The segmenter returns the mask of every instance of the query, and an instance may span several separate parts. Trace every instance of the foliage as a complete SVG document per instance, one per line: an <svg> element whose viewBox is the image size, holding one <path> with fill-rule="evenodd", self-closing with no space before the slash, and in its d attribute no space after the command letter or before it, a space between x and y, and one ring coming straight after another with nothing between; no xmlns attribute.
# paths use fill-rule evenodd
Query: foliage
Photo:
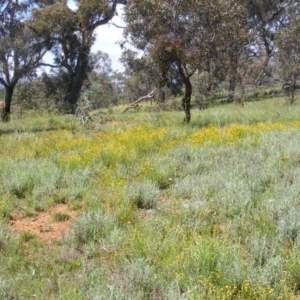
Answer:
<svg viewBox="0 0 300 300"><path fill-rule="evenodd" d="M122 75L112 71L111 60L108 54L99 51L95 54L91 56L90 67L86 84L86 88L84 92L84 96L88 98L92 105L93 109L106 108L118 105L122 87Z"/></svg>
<svg viewBox="0 0 300 300"><path fill-rule="evenodd" d="M144 209L152 209L156 208L159 194L159 189L158 185L149 180L143 180L145 181L138 182L134 182L128 185L127 188L126 197L129 202L130 203L134 204L137 208Z"/></svg>
<svg viewBox="0 0 300 300"><path fill-rule="evenodd" d="M65 94L66 94L69 82L69 76L65 71L52 68L47 72L43 72L40 76L29 82L19 82L16 86L14 96L14 102L26 109L42 109L50 111L57 111L61 113L65 113L69 110L64 101ZM110 106L118 104L118 97L121 98L120 93L120 86L122 83L118 82L117 75L112 72L111 67L111 61L108 54L100 52L90 56L91 59L87 75L88 77L84 82L82 89L82 94L77 104L76 108L82 106L82 102L88 101L89 105L85 104L85 108L86 112L100 108L106 108Z"/></svg>
<svg viewBox="0 0 300 300"><path fill-rule="evenodd" d="M296 85L299 79L300 71L300 52L299 43L295 42L300 33L300 20L299 16L293 15L291 22L288 27L278 32L277 37L277 42L279 50L278 57L280 64L283 79L285 83L284 87L290 99L289 99L291 104L295 101L294 97Z"/></svg>
<svg viewBox="0 0 300 300"><path fill-rule="evenodd" d="M245 19L245 11L242 5L237 1L195 1L191 2L177 1L175 3L167 1L132 1L126 10L127 34L134 45L140 49L148 51L159 66L163 75L174 65L180 76L185 87L185 94L182 101L182 104L185 111L185 121L190 122L190 104L192 92L192 87L190 79L197 69L201 71L207 69L212 61L226 61L223 67L228 68L231 73L236 71L238 57L245 43L245 37L247 30ZM226 33L230 34L230 38Z"/></svg>
<svg viewBox="0 0 300 300"><path fill-rule="evenodd" d="M272 0L268 1L258 0L253 1L244 1L246 6L249 26L254 34L252 39L248 46L249 55L251 58L255 57L254 64L252 70L254 77L253 85L257 86L261 84L264 76L269 75L268 66L271 60L274 56L277 50L274 33L287 26L291 8L297 6L296 1L290 1Z"/></svg>
<svg viewBox="0 0 300 300"><path fill-rule="evenodd" d="M0 14L1 18L0 29L0 83L5 89L5 94L4 105L1 114L2 120L7 121L9 120L12 98L16 85L20 80L32 77L35 73L36 69L39 65L48 48L42 39L39 38L35 31L31 28L29 20L31 5L30 7L30 2L23 2L19 4L9 1L1 1L0 6Z"/></svg>
<svg viewBox="0 0 300 300"><path fill-rule="evenodd" d="M120 61L125 66L124 77L124 88L123 92L130 103L131 102L147 94L155 88L159 89L157 94L155 100L162 103L171 96L177 96L181 92L182 82L176 71L172 65L166 74L161 74L159 65L153 60L149 54L145 54L141 57L138 57L138 53L128 49L123 52Z"/></svg>
<svg viewBox="0 0 300 300"><path fill-rule="evenodd" d="M84 126L85 126L92 120L89 114L89 110L90 110L92 106L90 101L89 101L87 97L83 97L78 103L77 106L76 111L75 113L78 118L81 125Z"/></svg>
<svg viewBox="0 0 300 300"><path fill-rule="evenodd" d="M54 55L54 63L47 66L59 68L64 70L64 73L68 75L68 81L67 90L64 99L65 104L69 105L70 110L73 114L76 108L76 104L80 96L81 89L86 78L90 66L90 62L94 63L96 62L90 59L90 54L91 48L95 40L95 31L98 27L108 23L114 15L118 3L123 3L124 1L80 1L76 2L76 9L72 10L66 2L57 1L49 5L45 5L34 11L34 21L33 26L40 36L48 40L49 44Z"/></svg>

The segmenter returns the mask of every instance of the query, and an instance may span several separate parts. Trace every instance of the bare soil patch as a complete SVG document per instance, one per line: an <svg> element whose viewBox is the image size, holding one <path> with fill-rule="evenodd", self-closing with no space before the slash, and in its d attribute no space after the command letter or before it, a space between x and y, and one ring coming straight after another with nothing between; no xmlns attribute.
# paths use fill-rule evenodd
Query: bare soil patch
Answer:
<svg viewBox="0 0 300 300"><path fill-rule="evenodd" d="M50 243L55 240L60 240L70 231L70 227L79 211L70 210L66 204L59 204L52 207L46 212L41 212L31 217L24 217L23 213L16 213L12 215L10 225L13 231L17 233L25 232L29 232L33 234L40 240L45 242ZM69 216L68 220L60 221L55 221L55 214L65 214Z"/></svg>

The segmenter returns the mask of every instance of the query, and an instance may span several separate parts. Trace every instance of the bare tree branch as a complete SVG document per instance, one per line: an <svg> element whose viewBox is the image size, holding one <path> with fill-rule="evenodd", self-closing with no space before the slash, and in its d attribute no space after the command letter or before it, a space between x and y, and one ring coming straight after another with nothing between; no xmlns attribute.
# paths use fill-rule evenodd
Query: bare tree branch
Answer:
<svg viewBox="0 0 300 300"><path fill-rule="evenodd" d="M1 84L6 87L7 85L3 78L1 76L0 79L0 84Z"/></svg>
<svg viewBox="0 0 300 300"><path fill-rule="evenodd" d="M106 17L101 20L98 21L94 23L90 26L90 29L93 30L100 26L108 23L113 17L115 13L118 2L118 0L114 0L110 11Z"/></svg>
<svg viewBox="0 0 300 300"><path fill-rule="evenodd" d="M154 89L154 90L150 92L150 93L145 96L143 96L138 99L127 107L122 113L124 113L131 108L133 108L139 105L138 104L138 103L146 99L150 99L154 97L155 93L157 90L158 89Z"/></svg>
<svg viewBox="0 0 300 300"><path fill-rule="evenodd" d="M39 63L39 66L44 66L54 68L59 68L62 66L60 65L54 65L46 63Z"/></svg>
<svg viewBox="0 0 300 300"><path fill-rule="evenodd" d="M123 26L120 26L118 25L113 22L110 22L107 24L112 25L118 28L124 29L127 27Z"/></svg>

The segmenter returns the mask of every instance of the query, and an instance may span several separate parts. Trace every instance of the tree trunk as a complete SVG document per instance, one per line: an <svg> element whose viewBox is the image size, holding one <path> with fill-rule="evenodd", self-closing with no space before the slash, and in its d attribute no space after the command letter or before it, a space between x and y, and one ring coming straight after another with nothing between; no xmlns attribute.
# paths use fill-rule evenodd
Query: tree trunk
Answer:
<svg viewBox="0 0 300 300"><path fill-rule="evenodd" d="M67 92L64 99L65 104L67 104L68 108L70 111L70 113L75 114L76 109L76 105L79 99L81 90L83 83L86 78L86 74L88 65L88 55L82 55L82 58L79 58L75 70L71 76L70 75L70 80Z"/></svg>
<svg viewBox="0 0 300 300"><path fill-rule="evenodd" d="M164 103L165 101L165 91L161 88L159 88L158 95L158 102L160 103Z"/></svg>
<svg viewBox="0 0 300 300"><path fill-rule="evenodd" d="M231 77L229 80L229 86L227 100L229 102L233 102L234 98L235 89L236 85L236 79L235 77Z"/></svg>
<svg viewBox="0 0 300 300"><path fill-rule="evenodd" d="M190 81L190 76L194 73L193 71L190 75L187 71L187 68L180 62L182 61L178 61L177 64L178 70L181 77L185 86L185 93L183 98L182 99L182 106L185 112L185 116L184 121L188 123L190 122L191 116L191 111L190 113L191 106L192 86L191 82Z"/></svg>
<svg viewBox="0 0 300 300"><path fill-rule="evenodd" d="M283 91L285 96L286 96L289 104L292 105L295 101L295 96L296 84L296 80L293 80L291 84L289 83L285 83L282 88Z"/></svg>
<svg viewBox="0 0 300 300"><path fill-rule="evenodd" d="M2 108L1 117L2 121L7 122L10 120L11 105L14 89L15 85L5 86L5 99Z"/></svg>
<svg viewBox="0 0 300 300"><path fill-rule="evenodd" d="M267 50L267 57L263 63L262 66L262 68L257 77L255 81L255 86L258 87L261 83L262 78L266 72L266 68L268 67L270 59L271 59L271 52L270 54Z"/></svg>
<svg viewBox="0 0 300 300"><path fill-rule="evenodd" d="M165 72L162 72L160 76L159 82L158 85L158 102L163 103L165 102L165 91L163 89L167 83L168 81L168 79Z"/></svg>
<svg viewBox="0 0 300 300"><path fill-rule="evenodd" d="M187 79L186 77L184 81L185 87L185 94L183 98L182 99L182 106L185 112L185 116L184 121L188 123L189 121L190 123L191 115L191 111L190 113L191 105L192 87L192 85L190 81L189 76Z"/></svg>

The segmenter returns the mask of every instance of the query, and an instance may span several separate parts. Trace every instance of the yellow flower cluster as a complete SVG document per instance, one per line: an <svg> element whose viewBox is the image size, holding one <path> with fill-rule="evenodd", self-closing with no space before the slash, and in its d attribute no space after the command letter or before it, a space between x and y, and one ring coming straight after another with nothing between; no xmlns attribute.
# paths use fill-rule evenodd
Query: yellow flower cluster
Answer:
<svg viewBox="0 0 300 300"><path fill-rule="evenodd" d="M262 132L300 127L300 121L295 121L291 123L257 123L249 125L233 124L220 128L213 125L198 130L191 134L176 130L176 128L162 128L154 129L151 124L127 127L121 127L113 132L99 132L92 135L84 136L74 134L67 130L58 130L47 135L32 140L32 136L15 142L16 146L13 154L14 158L19 157L43 158L49 155L55 155L57 160L67 166L80 167L95 163L101 163L108 166L113 166L119 163L127 160L131 157L139 156L152 151L158 151L162 152L167 151L181 144L187 143L197 147L211 145L233 145L248 138L250 142L257 142ZM4 149L3 154L10 158L12 154L11 151L6 154Z"/></svg>
<svg viewBox="0 0 300 300"><path fill-rule="evenodd" d="M199 276L199 282L201 289L199 292L198 287L199 286L195 286L194 289L188 291L188 294L194 299L200 299L204 298L202 293L204 289L206 292L206 296L210 299L222 300L241 299L248 299L246 300L258 299L262 300L269 299L282 299L282 297L276 297L276 293L272 287L270 286L265 287L251 284L248 280L243 281L240 286L235 285L226 285L221 287L212 283L212 278ZM285 299L293 299L291 294L287 292Z"/></svg>
<svg viewBox="0 0 300 300"><path fill-rule="evenodd" d="M203 145L203 146L211 144L220 145L224 145L233 144L246 138L251 137L255 142L258 137L260 132L264 132L276 130L282 130L292 128L300 128L300 121L295 122L286 124L284 123L258 123L249 125L233 124L226 126L223 128L219 128L216 126L210 126L206 128L201 129L197 131L189 137L188 136L187 142L193 145Z"/></svg>

